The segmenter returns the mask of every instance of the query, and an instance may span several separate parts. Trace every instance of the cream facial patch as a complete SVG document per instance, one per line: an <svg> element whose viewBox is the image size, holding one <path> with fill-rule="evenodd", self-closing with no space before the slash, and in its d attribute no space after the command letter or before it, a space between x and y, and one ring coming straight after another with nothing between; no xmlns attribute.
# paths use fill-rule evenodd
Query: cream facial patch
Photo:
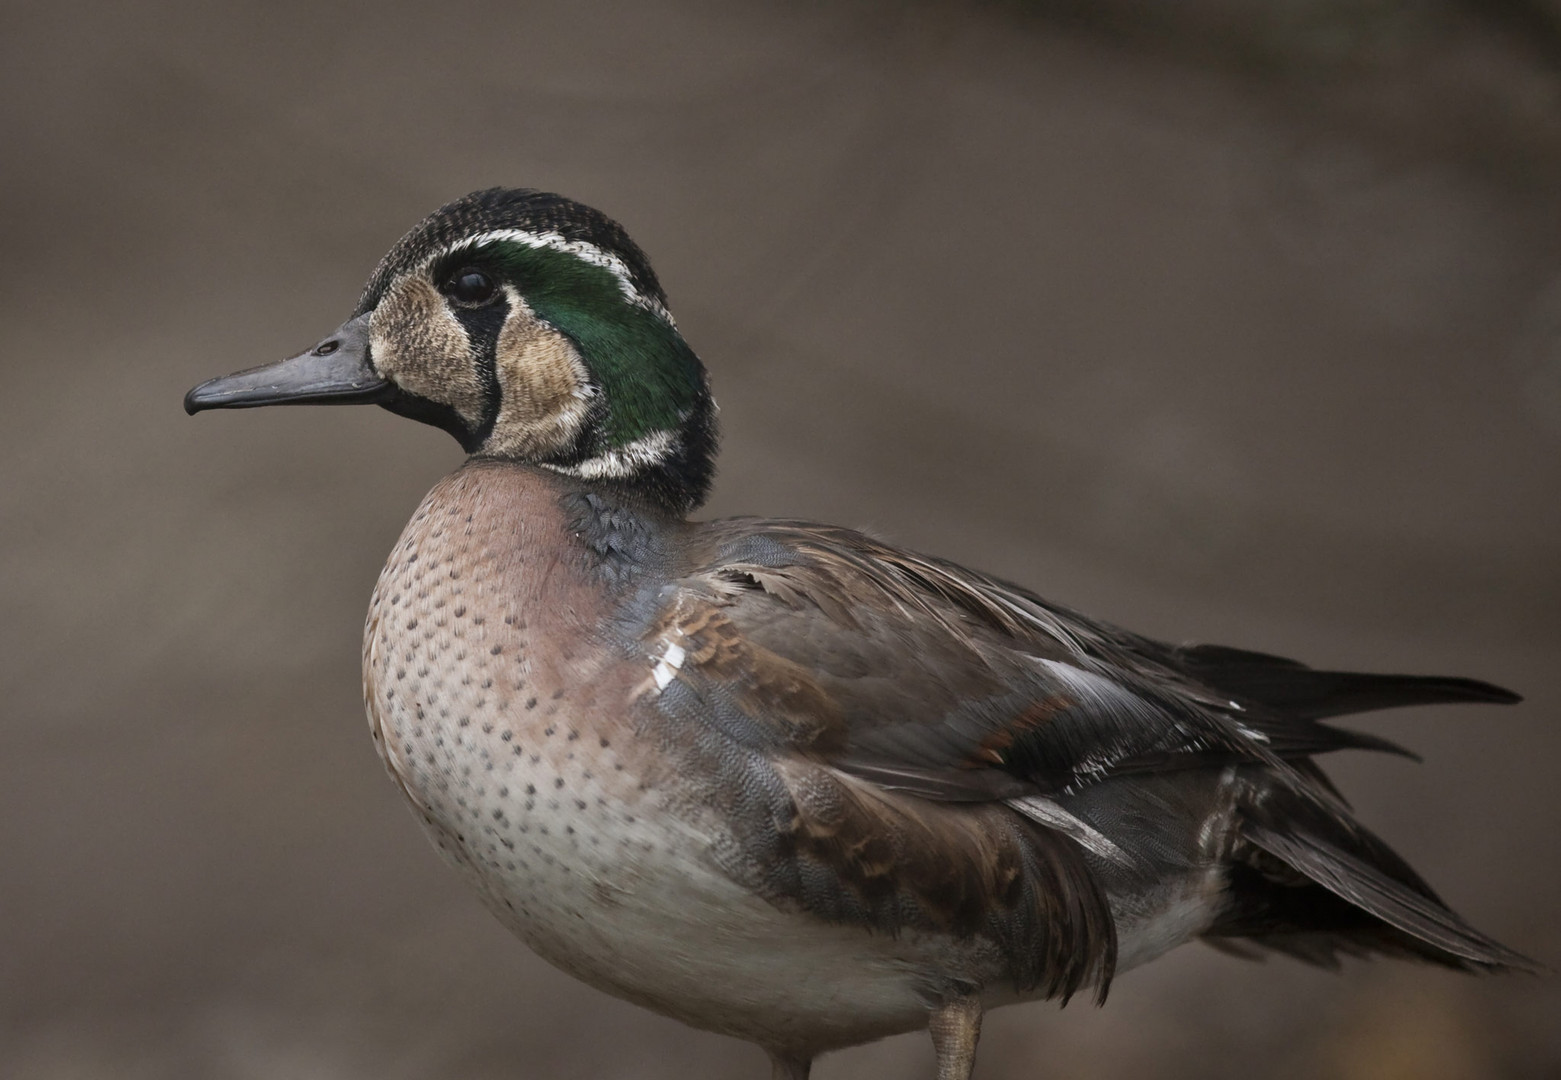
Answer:
<svg viewBox="0 0 1561 1080"><path fill-rule="evenodd" d="M505 287L510 310L496 342L495 368L500 390L500 407L486 448L489 452L533 459L563 450L573 442L584 422L593 393L588 372L572 342L535 316L514 288Z"/></svg>
<svg viewBox="0 0 1561 1080"><path fill-rule="evenodd" d="M408 392L452 407L470 426L477 427L483 420L484 396L467 332L432 284L422 278L408 275L393 283L374 310L370 326L371 352L376 368Z"/></svg>

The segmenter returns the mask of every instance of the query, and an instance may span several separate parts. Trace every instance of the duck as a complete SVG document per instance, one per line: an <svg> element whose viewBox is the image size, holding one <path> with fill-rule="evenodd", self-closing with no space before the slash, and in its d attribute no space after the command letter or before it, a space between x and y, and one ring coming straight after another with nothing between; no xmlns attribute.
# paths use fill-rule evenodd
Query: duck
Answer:
<svg viewBox="0 0 1561 1080"><path fill-rule="evenodd" d="M817 1055L894 1034L928 1030L940 1080L969 1080L984 1012L1005 1004L1086 994L1102 1004L1116 976L1195 940L1250 958L1275 953L1330 968L1351 956L1390 956L1472 973L1533 969L1533 962L1473 928L1354 814L1316 760L1340 749L1409 753L1389 740L1329 723L1339 716L1401 706L1516 703L1519 695L1478 679L1318 670L1287 658L1222 645L1162 643L1065 608L1020 585L839 526L759 517L695 520L714 478L717 418L705 367L680 332L647 257L612 217L553 192L495 187L455 199L415 226L378 262L349 320L299 356L199 384L184 399L187 412L297 404L370 404L449 432L469 456L425 496L392 550L370 598L361 663L366 712L379 758L435 845L501 921L543 959L594 987L695 1027L753 1042L769 1054L774 1080L805 1080Z"/></svg>

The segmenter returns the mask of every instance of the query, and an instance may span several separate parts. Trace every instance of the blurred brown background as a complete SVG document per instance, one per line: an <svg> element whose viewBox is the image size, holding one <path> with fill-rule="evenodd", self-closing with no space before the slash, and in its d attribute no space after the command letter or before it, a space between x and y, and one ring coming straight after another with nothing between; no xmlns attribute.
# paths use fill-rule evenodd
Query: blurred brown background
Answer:
<svg viewBox="0 0 1561 1080"><path fill-rule="evenodd" d="M617 215L654 258L688 338L711 366L727 437L712 513L769 512L842 521L1018 579L1059 600L1158 636L1244 644L1325 665L1479 675L1529 695L1521 708L1413 710L1363 721L1423 751L1425 765L1355 755L1332 766L1363 814L1484 930L1555 965L1560 960L1561 532L1561 8L1554 3L1334 2L1142 4L272 3L5 4L0 42L0 676L0 1076L11 1078L639 1078L768 1075L756 1049L675 1025L572 983L515 944L440 864L381 773L362 720L357 659L362 611L384 554L423 491L460 459L448 437L375 410L276 410L185 418L179 397L195 381L290 354L339 324L381 252L427 210L479 185L534 185L565 192ZM1552 1077L1561 1075L1561 989L1556 978L1473 979L1383 962L1326 974L1284 961L1247 965L1195 945L1119 981L1106 1008L1012 1007L988 1018L979 1077ZM924 1035L824 1058L818 1078L931 1076Z"/></svg>

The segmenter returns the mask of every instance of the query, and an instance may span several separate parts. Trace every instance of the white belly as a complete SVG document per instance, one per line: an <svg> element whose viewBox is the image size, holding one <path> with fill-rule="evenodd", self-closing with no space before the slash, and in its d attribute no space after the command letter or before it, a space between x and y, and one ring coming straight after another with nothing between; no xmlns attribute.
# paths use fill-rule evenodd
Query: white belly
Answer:
<svg viewBox="0 0 1561 1080"><path fill-rule="evenodd" d="M545 755L512 752L510 744L474 725L462 730L416 729L395 705L379 713L386 758L440 850L467 877L498 917L543 958L598 988L701 1027L772 1045L833 1046L925 1025L930 981L924 974L952 961L966 967L970 948L902 935L896 939L775 907L727 877L709 855L713 840L645 799L623 800L594 770L566 759L560 769ZM453 763L433 776L444 754L478 762L475 768Z"/></svg>
<svg viewBox="0 0 1561 1080"><path fill-rule="evenodd" d="M933 972L970 968L973 945L911 935L877 935L774 906L725 875L710 855L715 838L641 775L646 751L618 729L609 738L561 700L527 686L509 693L485 674L486 639L473 633L441 645L440 636L424 637L422 622L400 611L381 612L376 601L365 650L365 693L370 723L385 763L444 855L461 870L500 919L543 958L596 987L692 1024L765 1044L823 1049L925 1025Z"/></svg>

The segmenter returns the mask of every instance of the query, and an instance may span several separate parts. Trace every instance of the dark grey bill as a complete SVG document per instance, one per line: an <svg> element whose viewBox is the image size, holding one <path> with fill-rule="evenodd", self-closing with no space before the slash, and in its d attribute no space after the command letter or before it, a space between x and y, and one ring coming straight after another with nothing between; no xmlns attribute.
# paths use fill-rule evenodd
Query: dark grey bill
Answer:
<svg viewBox="0 0 1561 1080"><path fill-rule="evenodd" d="M204 382L188 392L183 401L187 413L220 408L245 408L284 404L370 404L388 402L395 394L395 386L377 374L369 361L369 313L348 321L310 350L287 360Z"/></svg>

